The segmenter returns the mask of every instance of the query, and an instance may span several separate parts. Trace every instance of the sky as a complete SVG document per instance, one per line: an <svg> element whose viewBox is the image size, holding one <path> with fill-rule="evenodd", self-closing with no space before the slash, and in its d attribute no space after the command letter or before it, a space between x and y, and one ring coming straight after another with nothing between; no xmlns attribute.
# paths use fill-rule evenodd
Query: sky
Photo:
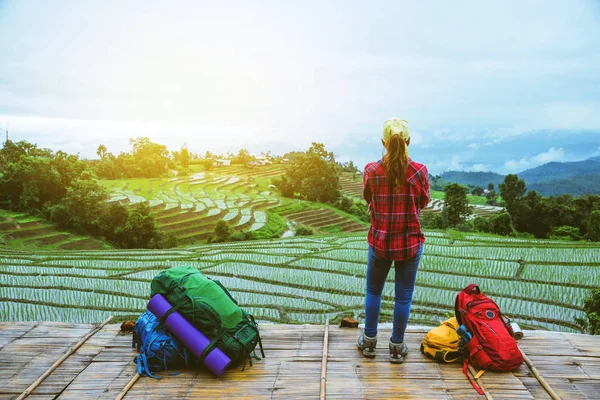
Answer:
<svg viewBox="0 0 600 400"><path fill-rule="evenodd" d="M313 141L323 143L343 161L352 159L360 166L381 156L380 132L384 121L395 116L408 120L412 135L409 155L437 174L450 169L516 172L552 161L573 161L600 155L600 4L597 0L484 2L478 1L225 1L178 1L0 0L0 128L7 129L12 140L24 140L94 158L99 144L105 144L111 152L129 151L128 138L146 136L175 150L186 143L194 153L236 151L244 146L257 154L268 149L277 154L308 148Z"/></svg>

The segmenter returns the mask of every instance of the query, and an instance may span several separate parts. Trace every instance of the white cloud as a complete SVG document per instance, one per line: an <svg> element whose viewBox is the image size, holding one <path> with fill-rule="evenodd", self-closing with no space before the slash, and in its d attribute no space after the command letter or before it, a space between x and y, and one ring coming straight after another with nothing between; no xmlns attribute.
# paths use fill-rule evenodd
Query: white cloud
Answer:
<svg viewBox="0 0 600 400"><path fill-rule="evenodd" d="M510 172L516 172L535 167L539 165L555 161L560 162L568 161L566 153L563 148L555 148L551 147L546 151L531 157L525 157L518 160L509 160L504 163L504 168Z"/></svg>

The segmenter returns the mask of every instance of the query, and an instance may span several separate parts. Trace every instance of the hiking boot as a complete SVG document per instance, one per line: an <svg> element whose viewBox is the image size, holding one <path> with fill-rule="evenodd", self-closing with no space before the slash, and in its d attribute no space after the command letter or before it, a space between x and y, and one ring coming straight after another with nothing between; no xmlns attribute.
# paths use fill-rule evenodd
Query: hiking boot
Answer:
<svg viewBox="0 0 600 400"><path fill-rule="evenodd" d="M377 342L377 337L371 338L363 334L359 336L357 346L362 350L364 355L369 358L375 357L375 350Z"/></svg>
<svg viewBox="0 0 600 400"><path fill-rule="evenodd" d="M403 362L405 357L408 352L408 348L406 344L402 343L397 344L392 342L390 337L389 347L390 359L390 363L399 364Z"/></svg>

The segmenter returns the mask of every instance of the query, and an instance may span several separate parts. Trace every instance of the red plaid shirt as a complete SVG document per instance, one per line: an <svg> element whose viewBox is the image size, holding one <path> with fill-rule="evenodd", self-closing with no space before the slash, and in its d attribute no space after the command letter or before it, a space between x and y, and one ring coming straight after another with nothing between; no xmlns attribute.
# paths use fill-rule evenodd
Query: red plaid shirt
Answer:
<svg viewBox="0 0 600 400"><path fill-rule="evenodd" d="M363 195L369 206L371 217L371 225L368 235L368 242L378 256L390 260L404 260L413 257L416 253L419 247L425 240L418 217L422 208L427 206L430 199L430 187L427 168L423 165L410 160L406 175L407 180L399 191L393 191L388 182L382 160L366 164L363 177Z"/></svg>

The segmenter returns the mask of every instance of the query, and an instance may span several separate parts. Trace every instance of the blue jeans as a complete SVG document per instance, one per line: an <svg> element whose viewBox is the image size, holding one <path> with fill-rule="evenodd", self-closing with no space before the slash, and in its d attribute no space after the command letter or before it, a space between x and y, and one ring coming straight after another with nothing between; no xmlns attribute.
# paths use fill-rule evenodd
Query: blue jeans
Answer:
<svg viewBox="0 0 600 400"><path fill-rule="evenodd" d="M386 278L392 264L395 263L395 290L393 323L392 340L395 344L403 342L405 330L408 322L418 267L422 253L423 247L422 244L416 254L410 259L399 261L394 261L385 259L378 257L373 249L369 246L366 285L365 320L364 334L369 337L375 337L377 334L377 326L379 317L381 302L381 297Z"/></svg>

